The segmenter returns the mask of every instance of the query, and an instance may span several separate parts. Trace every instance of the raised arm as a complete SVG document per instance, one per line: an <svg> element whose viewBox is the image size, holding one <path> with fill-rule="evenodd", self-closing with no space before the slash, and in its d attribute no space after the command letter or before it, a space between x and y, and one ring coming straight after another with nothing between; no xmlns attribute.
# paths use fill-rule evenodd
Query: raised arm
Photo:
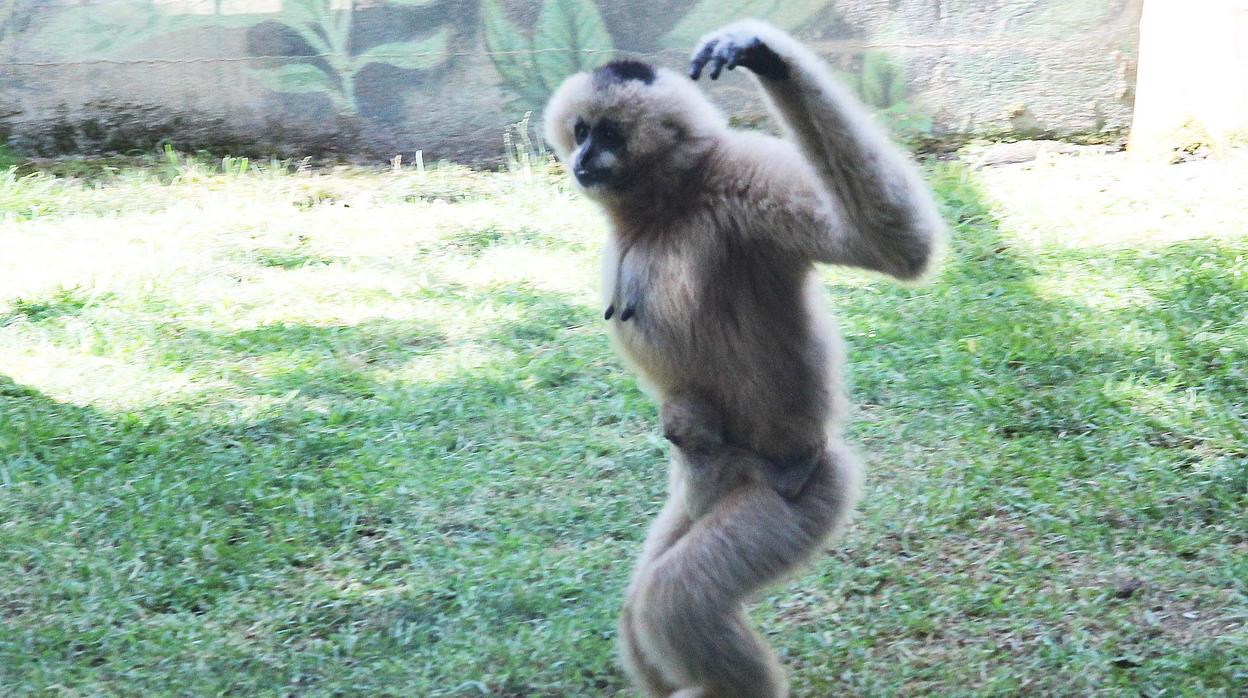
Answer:
<svg viewBox="0 0 1248 698"><path fill-rule="evenodd" d="M791 211L796 217L809 217L816 223L794 234L810 234L812 239L796 241L817 261L863 267L904 279L918 278L929 269L944 237L944 227L930 193L914 167L875 124L863 106L833 77L826 66L815 54L784 32L759 20L745 20L727 26L705 37L693 55L690 76L696 81L707 67L710 79L717 79L724 68L746 67L756 75L777 116L814 171L829 201L794 203L803 210Z"/></svg>

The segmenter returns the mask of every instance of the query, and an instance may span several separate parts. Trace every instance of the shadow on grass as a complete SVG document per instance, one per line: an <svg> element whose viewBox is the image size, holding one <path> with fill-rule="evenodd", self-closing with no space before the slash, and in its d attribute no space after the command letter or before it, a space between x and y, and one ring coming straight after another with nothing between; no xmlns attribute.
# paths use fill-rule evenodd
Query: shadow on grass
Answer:
<svg viewBox="0 0 1248 698"><path fill-rule="evenodd" d="M628 557L616 552L639 534L643 508L657 506L663 455L644 436L651 428L637 390L603 360L607 345L600 333L583 331L598 312L524 285L504 285L478 292L450 288L444 301L465 310L490 305L501 318L452 337L437 323L377 319L349 325L279 324L215 333L170 320L152 324L154 341L134 356L151 367L226 386L187 400L116 412L66 404L0 377L0 457L5 497L0 500L0 576L27 580L22 589L0 594L9 621L0 632L0 681L27 689L63 682L114 687L120 673L139 671L127 690L161 692L173 684L165 664L208 667L176 680L193 692L255 692L274 685L351 687L435 686L447 681L434 646L447 643L475 666L503 648L476 650L479 623L503 624L502 634L520 636L538 620L562 617L567 653L589 663L568 670L599 684L619 684L608 644L583 624L610 627L611 605L595 605L593 620L567 614L566 600L586 594L585 585L615 584L609 561ZM61 295L13 304L13 318L39 325L84 317L89 304ZM408 368L437 353L447 359L435 370L410 376ZM378 668L400 654L411 662L375 676L366 667ZM622 485L647 496L637 503L612 491ZM539 678L499 678L499 685L522 686ZM352 584L365 583L368 595L343 590Z"/></svg>
<svg viewBox="0 0 1248 698"><path fill-rule="evenodd" d="M1023 494L1042 493L1048 506L1068 504L1072 509L1084 504L1061 484L1091 477L1131 475L1145 449L1169 449L1164 458L1173 467L1185 461L1184 446L1200 443L1204 456L1231 471L1230 458L1244 456L1244 409L1235 410L1234 395L1248 392L1243 366L1248 358L1248 338L1242 302L1248 286L1242 273L1243 242L1191 241L1156 250L1045 250L1030 256L1002 237L998 224L971 180L950 169L937 182L948 218L956 223L954 251L941 275L931 285L912 290L870 285L865 289L832 289L855 353L849 361L859 403L906 412L918 418L913 427L902 424L901 440L940 446L951 434L969 437L999 452L980 484ZM1125 302L1114 310L1102 310L1069 294L1037 293L1037 281L1059 272L1079 277L1093 294L1098 280L1148 292L1147 302ZM1207 420L1183 422L1177 405L1198 395ZM1228 505L1243 494L1233 489L1211 516L1231 514ZM994 496L974 497L986 517L995 509ZM988 440L967 432L967 427L988 430Z"/></svg>

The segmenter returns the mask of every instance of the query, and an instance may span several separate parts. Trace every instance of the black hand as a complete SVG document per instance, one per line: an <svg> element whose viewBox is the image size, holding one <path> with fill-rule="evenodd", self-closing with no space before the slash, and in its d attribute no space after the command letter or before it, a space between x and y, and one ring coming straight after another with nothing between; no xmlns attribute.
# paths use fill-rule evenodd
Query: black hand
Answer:
<svg viewBox="0 0 1248 698"><path fill-rule="evenodd" d="M772 80L786 80L790 74L789 67L778 54L758 38L752 38L746 44L738 45L728 41L710 40L691 61L690 77L696 81L700 76L704 67L709 64L711 68L709 76L712 80L718 79L724 67L732 71L738 66L745 67L761 77Z"/></svg>

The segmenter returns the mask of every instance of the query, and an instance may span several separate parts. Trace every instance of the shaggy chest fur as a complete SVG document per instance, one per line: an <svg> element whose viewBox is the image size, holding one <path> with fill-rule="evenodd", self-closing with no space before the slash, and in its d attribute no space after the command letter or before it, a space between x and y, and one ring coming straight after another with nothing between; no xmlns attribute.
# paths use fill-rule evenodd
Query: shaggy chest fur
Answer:
<svg viewBox="0 0 1248 698"><path fill-rule="evenodd" d="M698 382L699 367L694 358L711 351L713 338L706 335L706 324L698 319L709 311L715 295L705 263L691 246L672 242L643 240L621 248L613 260L608 259L607 266L616 272L609 299L616 311L609 327L621 353L636 367L644 367L641 372L644 379L663 393ZM715 335L723 335L726 327L716 327Z"/></svg>
<svg viewBox="0 0 1248 698"><path fill-rule="evenodd" d="M711 399L723 409L729 436L742 443L806 443L827 417L827 354L813 324L806 284L810 269L792 266L766 248L710 234L677 240L657 236L609 248L606 261L608 302L615 310L608 326L619 351L660 399L671 393L694 393ZM634 308L628 321L621 320L624 308Z"/></svg>

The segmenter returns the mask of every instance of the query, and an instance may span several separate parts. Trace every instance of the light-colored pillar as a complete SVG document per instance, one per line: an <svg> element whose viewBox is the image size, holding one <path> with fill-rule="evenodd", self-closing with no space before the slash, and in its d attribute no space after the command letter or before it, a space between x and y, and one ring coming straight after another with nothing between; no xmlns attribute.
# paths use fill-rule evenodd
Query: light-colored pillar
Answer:
<svg viewBox="0 0 1248 698"><path fill-rule="evenodd" d="M1189 144L1193 138L1208 138L1216 145L1224 145L1228 140L1248 136L1248 0L1146 0L1141 21L1139 61L1134 116L1129 149L1142 154L1165 153L1176 147Z"/></svg>

